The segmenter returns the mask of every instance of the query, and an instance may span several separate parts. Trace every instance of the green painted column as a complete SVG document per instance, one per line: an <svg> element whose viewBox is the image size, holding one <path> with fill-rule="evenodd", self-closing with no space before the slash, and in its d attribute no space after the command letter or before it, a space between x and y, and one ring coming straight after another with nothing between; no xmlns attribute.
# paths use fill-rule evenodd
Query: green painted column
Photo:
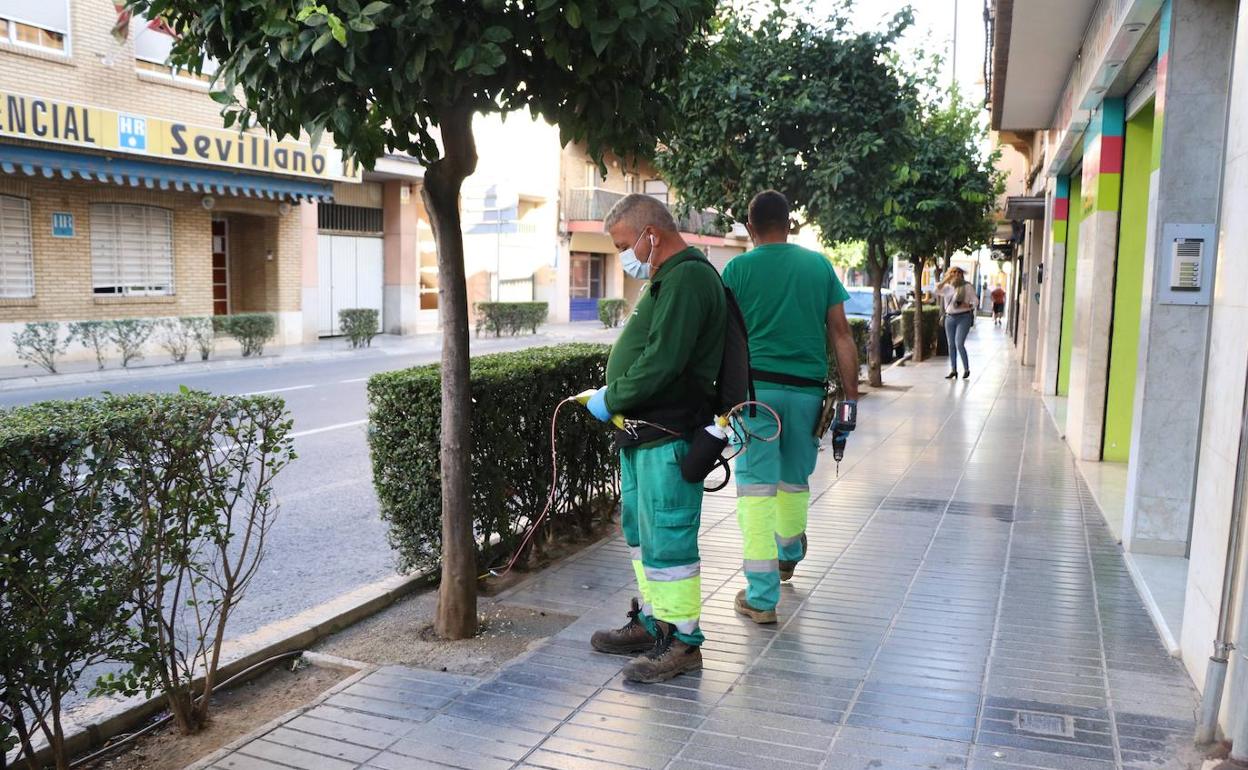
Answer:
<svg viewBox="0 0 1248 770"><path fill-rule="evenodd" d="M1066 227L1065 269L1064 276L1059 349L1058 379L1057 394L1064 397L1069 394L1071 357L1075 316L1075 296L1080 223L1083 217L1081 172L1077 171L1070 175L1069 216Z"/></svg>
<svg viewBox="0 0 1248 770"><path fill-rule="evenodd" d="M1153 104L1148 104L1126 124L1121 200L1122 204L1116 270L1108 388L1102 453L1104 461L1125 462L1129 459L1139 347L1145 249L1148 232L1148 212L1154 124Z"/></svg>

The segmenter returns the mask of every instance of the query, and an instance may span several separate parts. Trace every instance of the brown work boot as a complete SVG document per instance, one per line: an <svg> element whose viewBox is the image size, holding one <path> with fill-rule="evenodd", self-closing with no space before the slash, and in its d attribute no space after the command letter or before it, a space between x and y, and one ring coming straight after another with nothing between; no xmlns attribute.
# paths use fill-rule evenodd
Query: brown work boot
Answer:
<svg viewBox="0 0 1248 770"><path fill-rule="evenodd" d="M623 669L623 676L627 681L642 683L656 683L668 680L682 673L700 670L702 666L700 647L688 645L675 637L675 626L661 621L656 621L660 635L650 651L630 661Z"/></svg>
<svg viewBox="0 0 1248 770"><path fill-rule="evenodd" d="M778 565L779 569L780 579L783 583L789 581L793 575L798 562L794 561L779 560ZM805 533L801 534L802 557L804 560L807 550L807 538Z"/></svg>
<svg viewBox="0 0 1248 770"><path fill-rule="evenodd" d="M746 597L746 589L741 589L736 595L734 605L736 612L747 617L758 624L773 624L777 622L777 615L774 608L769 610L756 609L749 604Z"/></svg>
<svg viewBox="0 0 1248 770"><path fill-rule="evenodd" d="M640 618L641 611L637 598L632 598L631 608L628 613L629 621L618 629L596 631L591 638L591 645L595 650L610 654L636 654L652 649L656 640L647 630Z"/></svg>

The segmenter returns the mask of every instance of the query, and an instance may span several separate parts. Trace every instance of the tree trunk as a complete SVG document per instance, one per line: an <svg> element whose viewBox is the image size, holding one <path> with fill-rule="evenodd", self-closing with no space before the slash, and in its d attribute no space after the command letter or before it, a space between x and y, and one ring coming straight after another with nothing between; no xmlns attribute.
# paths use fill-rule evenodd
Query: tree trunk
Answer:
<svg viewBox="0 0 1248 770"><path fill-rule="evenodd" d="M477 633L476 592L477 571L471 489L471 400L468 316L464 256L459 201L463 180L475 170L477 158L471 123L472 109L464 105L449 110L439 121L445 155L427 168L422 193L435 239L439 272L439 302L442 330L441 379L441 436L440 459L442 506L442 571L435 625L436 634L447 639L466 639Z"/></svg>
<svg viewBox="0 0 1248 770"><path fill-rule="evenodd" d="M914 349L913 362L917 363L923 361L926 357L926 344L923 320L922 279L923 259L911 257L911 264L915 274L914 291L915 298Z"/></svg>
<svg viewBox="0 0 1248 770"><path fill-rule="evenodd" d="M886 271L884 247L882 243L871 243L869 247L868 262L873 288L873 299L872 320L869 331L868 352L868 383L874 387L882 386L880 347L882 315L882 285Z"/></svg>

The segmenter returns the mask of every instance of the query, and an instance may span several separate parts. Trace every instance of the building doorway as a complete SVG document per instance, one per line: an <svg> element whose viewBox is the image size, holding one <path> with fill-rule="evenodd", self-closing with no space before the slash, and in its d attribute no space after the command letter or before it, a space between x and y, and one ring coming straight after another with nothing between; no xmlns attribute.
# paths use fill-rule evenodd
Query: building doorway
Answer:
<svg viewBox="0 0 1248 770"><path fill-rule="evenodd" d="M569 293L570 299L569 314L570 322L598 320L597 304L599 299L605 296L605 255L595 253L573 252L570 259L570 278Z"/></svg>
<svg viewBox="0 0 1248 770"><path fill-rule="evenodd" d="M226 315L230 313L228 227L228 223L225 219L214 218L211 223L212 245L212 277L213 315Z"/></svg>

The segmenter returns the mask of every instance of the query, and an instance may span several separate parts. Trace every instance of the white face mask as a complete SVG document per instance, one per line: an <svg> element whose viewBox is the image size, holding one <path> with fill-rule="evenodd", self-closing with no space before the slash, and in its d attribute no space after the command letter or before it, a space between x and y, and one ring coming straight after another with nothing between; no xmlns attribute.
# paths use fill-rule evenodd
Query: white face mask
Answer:
<svg viewBox="0 0 1248 770"><path fill-rule="evenodd" d="M625 250L619 254L623 271L628 275L636 279L643 280L649 279L651 272L651 265L647 262L643 262L636 257L635 247L641 240L645 236L640 236L633 247ZM651 255L653 254L654 242L652 237L651 244Z"/></svg>

